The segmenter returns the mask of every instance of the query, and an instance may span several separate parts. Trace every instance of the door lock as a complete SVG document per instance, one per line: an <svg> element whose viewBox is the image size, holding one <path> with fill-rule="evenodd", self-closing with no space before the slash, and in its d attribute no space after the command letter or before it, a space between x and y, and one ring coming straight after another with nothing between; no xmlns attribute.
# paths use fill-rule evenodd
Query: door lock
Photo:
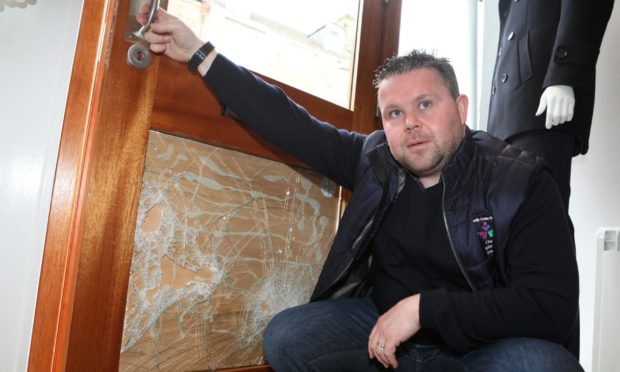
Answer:
<svg viewBox="0 0 620 372"><path fill-rule="evenodd" d="M147 46L143 44L137 43L139 44L134 44L128 49L128 53L127 57L128 59L128 63L133 66L140 69L145 69L150 65L151 61L151 54Z"/></svg>
<svg viewBox="0 0 620 372"><path fill-rule="evenodd" d="M146 23L140 27L137 31L132 32L128 35L130 42L134 43L128 50L127 59L129 64L140 69L146 69L150 64L152 59L151 56L151 52L148 47L149 43L145 39L144 35L148 30L156 15L160 7L161 0L151 0L149 11Z"/></svg>

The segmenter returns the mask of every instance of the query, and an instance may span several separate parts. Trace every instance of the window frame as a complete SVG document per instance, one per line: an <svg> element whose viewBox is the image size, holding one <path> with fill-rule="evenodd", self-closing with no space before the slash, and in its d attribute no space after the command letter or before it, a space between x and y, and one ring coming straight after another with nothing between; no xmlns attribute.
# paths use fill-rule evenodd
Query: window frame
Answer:
<svg viewBox="0 0 620 372"><path fill-rule="evenodd" d="M221 114L222 110L219 103L207 90L203 89L193 76L185 73L186 66L166 59L159 62L164 69L174 72L160 77L155 98L151 128L158 131L224 147L299 166L305 165L267 142L259 138L232 117ZM340 128L365 133L369 133L382 127L376 112L376 90L372 83L375 69L387 58L396 54L398 49L401 0L362 0L362 5L354 72L353 101L353 109L345 108L271 78L258 74L265 81L278 85L294 100L318 118ZM178 97L187 87L196 93L180 107L178 100L170 98ZM183 117L182 124L177 123L179 115ZM205 120L209 122L209 126L204 126Z"/></svg>

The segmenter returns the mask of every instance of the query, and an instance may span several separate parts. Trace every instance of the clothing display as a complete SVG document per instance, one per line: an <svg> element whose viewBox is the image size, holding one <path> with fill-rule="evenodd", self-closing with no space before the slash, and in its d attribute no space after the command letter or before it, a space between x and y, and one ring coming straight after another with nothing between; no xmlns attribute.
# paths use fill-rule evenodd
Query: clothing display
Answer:
<svg viewBox="0 0 620 372"><path fill-rule="evenodd" d="M596 65L604 33L613 8L614 0L599 0L591 2L580 0L499 0L500 31L496 61L491 90L490 106L487 127L489 133L503 140L508 140L514 135L533 130L545 130L545 115L535 116L542 93L548 86L563 85L572 87L575 95L574 115L572 120L552 128L553 131L564 131L575 136L573 155L585 154L588 150L595 95Z"/></svg>

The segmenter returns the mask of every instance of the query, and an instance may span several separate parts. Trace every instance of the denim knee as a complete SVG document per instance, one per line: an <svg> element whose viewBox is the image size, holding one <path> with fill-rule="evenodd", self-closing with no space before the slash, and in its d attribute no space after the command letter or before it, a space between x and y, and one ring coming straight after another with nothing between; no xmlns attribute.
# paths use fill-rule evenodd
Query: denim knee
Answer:
<svg viewBox="0 0 620 372"><path fill-rule="evenodd" d="M573 354L560 344L540 339L530 338L512 338L499 341L490 345L484 346L465 355L460 359L467 367L467 371L520 371L543 372L552 371L579 372L584 371Z"/></svg>
<svg viewBox="0 0 620 372"><path fill-rule="evenodd" d="M263 352L265 357L269 363L273 363L277 362L278 356L278 352L283 349L282 345L286 345L288 343L287 338L287 334L290 334L290 327L286 327L286 322L282 319L286 317L281 311L269 322L263 334Z"/></svg>

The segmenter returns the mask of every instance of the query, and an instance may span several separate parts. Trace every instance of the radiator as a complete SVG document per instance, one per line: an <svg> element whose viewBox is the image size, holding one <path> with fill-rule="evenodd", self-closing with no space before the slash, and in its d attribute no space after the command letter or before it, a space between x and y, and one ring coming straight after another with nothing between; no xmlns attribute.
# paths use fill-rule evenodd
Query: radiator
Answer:
<svg viewBox="0 0 620 372"><path fill-rule="evenodd" d="M620 335L620 245L619 241L620 233L620 227L604 227L597 230L596 284L595 291L594 324L594 331L592 361L592 372L609 372L620 371L620 357L619 353Z"/></svg>

